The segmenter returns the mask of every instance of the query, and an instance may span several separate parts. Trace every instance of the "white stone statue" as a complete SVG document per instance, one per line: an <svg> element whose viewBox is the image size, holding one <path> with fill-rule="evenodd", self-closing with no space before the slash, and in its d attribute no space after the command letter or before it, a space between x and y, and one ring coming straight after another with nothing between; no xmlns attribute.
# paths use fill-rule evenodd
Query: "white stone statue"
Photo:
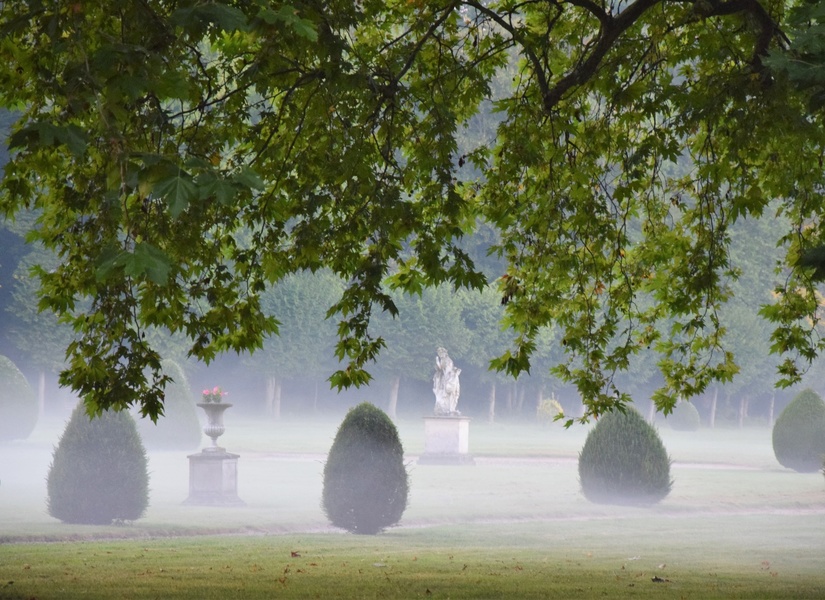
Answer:
<svg viewBox="0 0 825 600"><path fill-rule="evenodd" d="M439 416L460 414L456 407L458 402L460 391L459 377L461 370L455 367L446 350L440 347L437 351L437 355L435 363L436 368L433 380L433 390L436 399L434 411L435 415Z"/></svg>

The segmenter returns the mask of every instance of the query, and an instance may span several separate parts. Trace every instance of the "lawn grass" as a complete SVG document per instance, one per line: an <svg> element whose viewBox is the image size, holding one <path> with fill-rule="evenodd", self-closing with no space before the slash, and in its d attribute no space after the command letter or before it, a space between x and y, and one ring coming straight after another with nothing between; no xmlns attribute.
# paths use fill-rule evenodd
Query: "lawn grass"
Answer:
<svg viewBox="0 0 825 600"><path fill-rule="evenodd" d="M802 535L787 536L799 526L797 517L750 517L678 518L662 531L662 522L644 518L605 520L595 527L568 520L469 526L454 525L431 528L399 528L378 536L311 533L276 536L212 537L0 546L0 598L57 598L523 598L822 598L823 584L820 532L810 528Z"/></svg>
<svg viewBox="0 0 825 600"><path fill-rule="evenodd" d="M45 512L45 477L58 431L39 429L31 439L1 447L0 477L0 598L415 598L825 598L822 525L825 514L825 485L821 474L799 474L779 467L772 455L769 429L706 430L691 434L660 429L673 462L674 491L661 503L648 508L595 505L584 500L579 491L576 460L587 430L512 423L472 423L470 449L477 459L474 467L419 466L414 460L423 445L421 421L399 422L411 479L410 503L400 526L378 536L354 536L331 530L320 508L323 460L339 424L330 420L288 420L274 424L230 419L220 443L239 455L239 493L247 505L238 509L182 506L187 493L188 465L184 453L160 452L150 454L151 504L145 518L124 526L81 526L58 523Z"/></svg>

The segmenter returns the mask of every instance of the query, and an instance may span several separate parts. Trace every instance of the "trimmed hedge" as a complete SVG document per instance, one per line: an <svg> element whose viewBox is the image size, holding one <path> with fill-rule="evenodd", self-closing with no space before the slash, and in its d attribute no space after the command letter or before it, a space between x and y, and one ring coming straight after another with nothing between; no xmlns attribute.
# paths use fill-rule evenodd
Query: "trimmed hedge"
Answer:
<svg viewBox="0 0 825 600"><path fill-rule="evenodd" d="M0 442L21 439L25 439L30 435L37 423L39 410L36 396L25 377L10 359L4 356L0 356Z"/></svg>
<svg viewBox="0 0 825 600"><path fill-rule="evenodd" d="M48 510L50 515L64 522L86 524L109 524L115 521L131 521L142 517L148 505L148 481L147 458L133 418L125 411L107 411L90 420L82 403L75 408L54 453L47 480Z"/></svg>
<svg viewBox="0 0 825 600"><path fill-rule="evenodd" d="M603 415L588 435L579 457L579 475L582 491L586 498L594 503L646 505L658 502L668 495L672 486L670 474L670 460L656 430L635 409L629 408L625 412L615 411Z"/></svg>
<svg viewBox="0 0 825 600"><path fill-rule="evenodd" d="M800 472L815 472L822 468L825 454L825 404L820 396L811 389L806 389L798 394L779 415L774 425L772 435L774 453L780 465Z"/></svg>
<svg viewBox="0 0 825 600"><path fill-rule="evenodd" d="M406 508L409 490L408 475L403 460L403 449L395 425L383 411L368 403L362 403L349 411L339 428L329 453L324 469L322 507L331 524L357 534L375 534L399 522Z"/></svg>

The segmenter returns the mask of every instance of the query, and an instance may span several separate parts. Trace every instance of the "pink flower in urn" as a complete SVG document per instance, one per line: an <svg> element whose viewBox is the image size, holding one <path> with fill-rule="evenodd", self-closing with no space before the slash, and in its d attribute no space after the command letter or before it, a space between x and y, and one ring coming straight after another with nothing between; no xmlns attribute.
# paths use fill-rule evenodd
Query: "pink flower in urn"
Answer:
<svg viewBox="0 0 825 600"><path fill-rule="evenodd" d="M222 390L219 386L215 386L211 391L208 389L204 389L202 392L202 401L205 403L220 403L223 396L227 395L227 392L222 391Z"/></svg>

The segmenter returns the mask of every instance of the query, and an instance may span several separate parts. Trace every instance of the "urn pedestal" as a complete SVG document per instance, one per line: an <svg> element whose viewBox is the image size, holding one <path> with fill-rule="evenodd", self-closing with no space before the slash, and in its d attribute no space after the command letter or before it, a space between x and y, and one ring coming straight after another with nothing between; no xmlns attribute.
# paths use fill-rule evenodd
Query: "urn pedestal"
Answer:
<svg viewBox="0 0 825 600"><path fill-rule="evenodd" d="M204 433L212 439L212 446L203 449L200 453L189 455L189 496L183 503L189 505L218 506L241 506L245 504L237 495L237 463L239 455L230 453L217 445L217 438L224 433L223 412L233 404L215 403L199 403L198 405L206 411L208 421L204 428Z"/></svg>
<svg viewBox="0 0 825 600"><path fill-rule="evenodd" d="M418 464L443 465L474 465L475 461L469 453L469 417L452 416L434 416L424 417L425 432L424 441L424 451L418 460Z"/></svg>

